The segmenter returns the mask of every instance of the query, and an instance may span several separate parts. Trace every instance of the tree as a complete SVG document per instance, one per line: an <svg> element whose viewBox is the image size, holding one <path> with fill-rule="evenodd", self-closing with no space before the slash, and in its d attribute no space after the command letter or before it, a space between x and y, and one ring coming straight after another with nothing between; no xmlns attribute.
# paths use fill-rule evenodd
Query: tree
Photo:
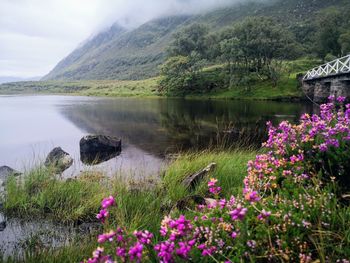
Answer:
<svg viewBox="0 0 350 263"><path fill-rule="evenodd" d="M349 31L340 35L340 36L338 41L341 48L341 55L344 56L350 53L350 31Z"/></svg>
<svg viewBox="0 0 350 263"><path fill-rule="evenodd" d="M170 46L168 52L170 56L190 56L192 52L196 52L204 59L207 50L206 43L206 37L208 33L208 29L205 25L199 24L194 24L185 28L181 31L174 35L174 40Z"/></svg>
<svg viewBox="0 0 350 263"><path fill-rule="evenodd" d="M161 73L162 77L160 83L160 91L165 92L168 94L177 95L183 95L188 92L195 88L195 84L199 78L199 73L203 66L200 56L197 52L193 52L188 56L175 56L168 58L166 62L161 66Z"/></svg>
<svg viewBox="0 0 350 263"><path fill-rule="evenodd" d="M337 57L341 55L341 43L340 45L339 40L341 33L342 15L340 11L332 8L319 13L316 24L317 28L316 39L316 49L319 56L323 59L329 54Z"/></svg>
<svg viewBox="0 0 350 263"><path fill-rule="evenodd" d="M277 84L278 69L277 61L294 58L298 56L301 49L296 42L292 34L277 23L275 23L273 19L265 17L251 17L236 25L232 28L227 30L222 33L222 39L220 46L223 60L227 63L231 78L238 70L242 78L242 70L245 75L249 75L252 71L273 80Z"/></svg>

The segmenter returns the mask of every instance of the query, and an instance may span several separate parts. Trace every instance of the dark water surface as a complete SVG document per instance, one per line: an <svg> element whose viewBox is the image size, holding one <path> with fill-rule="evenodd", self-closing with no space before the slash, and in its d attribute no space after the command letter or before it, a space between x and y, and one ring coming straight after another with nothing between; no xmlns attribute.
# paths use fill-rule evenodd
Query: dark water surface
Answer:
<svg viewBox="0 0 350 263"><path fill-rule="evenodd" d="M44 160L47 154L53 147L60 146L66 151L71 154L75 161L74 165L65 172L65 176L70 176L82 170L97 169L111 174L119 172L134 176L141 176L155 174L162 168L165 155L183 150L201 148L225 142L243 142L259 145L264 138L266 121L271 120L275 123L284 119L296 121L303 112L311 112L312 108L310 104L263 101L243 101L162 99L130 98L105 98L58 96L0 96L0 165L7 165L22 171L30 168ZM121 155L95 166L84 165L80 160L79 151L79 141L85 134L102 134L122 137L123 147Z"/></svg>

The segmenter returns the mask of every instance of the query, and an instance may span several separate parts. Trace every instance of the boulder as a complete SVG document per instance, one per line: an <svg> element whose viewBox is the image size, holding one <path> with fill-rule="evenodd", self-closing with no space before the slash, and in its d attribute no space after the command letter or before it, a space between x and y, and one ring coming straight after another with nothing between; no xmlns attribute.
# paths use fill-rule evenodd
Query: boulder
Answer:
<svg viewBox="0 0 350 263"><path fill-rule="evenodd" d="M182 183L187 188L191 190L192 188L193 190L198 183L206 176L216 168L216 163L210 163L208 166L201 170L185 178Z"/></svg>
<svg viewBox="0 0 350 263"><path fill-rule="evenodd" d="M0 220L0 232L4 231L6 227L6 221L4 221Z"/></svg>
<svg viewBox="0 0 350 263"><path fill-rule="evenodd" d="M18 171L11 168L12 167L6 166L1 166L0 169L0 179L4 181L8 178L6 177L12 176L10 175L18 176L22 173Z"/></svg>
<svg viewBox="0 0 350 263"><path fill-rule="evenodd" d="M45 161L45 166L50 167L51 167L57 171L55 172L61 173L65 170L67 169L73 164L73 160L71 156L60 147L56 147L49 153Z"/></svg>
<svg viewBox="0 0 350 263"><path fill-rule="evenodd" d="M80 141L80 153L82 162L88 164L97 164L115 157L120 154L121 150L121 139L114 137L110 136L98 135L88 135L83 137Z"/></svg>

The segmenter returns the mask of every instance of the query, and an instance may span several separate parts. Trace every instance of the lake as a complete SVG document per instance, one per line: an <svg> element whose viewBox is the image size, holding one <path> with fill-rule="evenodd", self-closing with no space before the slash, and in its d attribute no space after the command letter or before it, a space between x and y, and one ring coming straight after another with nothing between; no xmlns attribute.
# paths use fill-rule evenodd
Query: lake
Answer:
<svg viewBox="0 0 350 263"><path fill-rule="evenodd" d="M43 161L50 150L57 146L61 147L74 158L74 165L63 173L65 177L73 176L84 170L100 170L110 174L117 173L133 177L157 175L164 166L165 162L165 157L173 153L190 149L202 149L210 146L240 143L259 145L266 137L266 121L270 120L276 123L285 119L295 122L303 112L312 112L312 105L298 102L289 103L283 102L259 101L213 100L191 100L158 98L154 99L142 98L106 98L67 96L0 96L0 165L7 165L20 171L28 170ZM122 151L120 155L105 162L94 166L83 164L80 159L79 142L82 137L88 134L101 134L114 136L122 138Z"/></svg>
<svg viewBox="0 0 350 263"><path fill-rule="evenodd" d="M302 113L312 111L312 104L263 101L244 101L204 100L125 98L105 98L62 96L0 96L0 166L7 165L20 171L28 170L43 162L50 151L56 146L60 146L74 158L74 165L63 173L66 178L75 176L84 170L100 170L111 176L117 174L134 178L149 176L157 176L167 163L167 156L191 149L198 150L216 146L225 147L238 144L242 145L259 146L266 138L266 123L269 119L275 123L285 119L296 122ZM53 247L68 243L67 237L88 233L89 231L69 227L45 220L23 221L16 218L8 218L0 212L0 222L7 222L6 228L0 230L0 252L6 256L21 252L23 244L27 244L32 237L36 237ZM122 151L120 155L97 165L86 165L80 159L79 141L86 134L101 134L114 136L122 138Z"/></svg>

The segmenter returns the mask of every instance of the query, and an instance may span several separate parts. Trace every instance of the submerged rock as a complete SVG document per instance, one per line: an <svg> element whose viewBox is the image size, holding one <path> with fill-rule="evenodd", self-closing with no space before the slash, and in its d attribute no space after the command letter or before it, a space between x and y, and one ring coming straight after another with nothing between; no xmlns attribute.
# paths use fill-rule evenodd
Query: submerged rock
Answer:
<svg viewBox="0 0 350 263"><path fill-rule="evenodd" d="M80 149L81 161L86 164L97 164L108 160L120 154L121 150L121 139L114 137L110 136L98 135L88 135L83 137L80 141Z"/></svg>
<svg viewBox="0 0 350 263"><path fill-rule="evenodd" d="M18 171L8 166L1 166L0 169L0 179L3 181L5 181L7 178L8 177L12 175L17 176L21 175L21 172Z"/></svg>
<svg viewBox="0 0 350 263"><path fill-rule="evenodd" d="M56 172L60 173L67 169L73 164L73 160L71 156L60 147L56 147L49 153L45 161L45 166L54 168L56 171Z"/></svg>

